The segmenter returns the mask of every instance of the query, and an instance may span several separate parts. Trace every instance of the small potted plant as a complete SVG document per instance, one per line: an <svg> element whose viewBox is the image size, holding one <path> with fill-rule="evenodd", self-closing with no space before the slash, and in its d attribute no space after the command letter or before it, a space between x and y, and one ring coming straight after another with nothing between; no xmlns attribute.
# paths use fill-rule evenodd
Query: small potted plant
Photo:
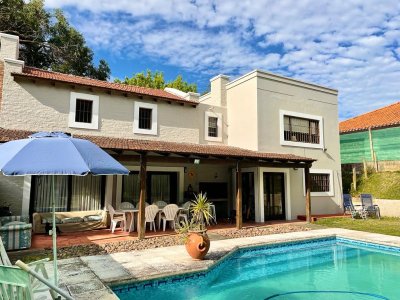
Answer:
<svg viewBox="0 0 400 300"><path fill-rule="evenodd" d="M206 193L200 193L195 196L195 200L193 200L190 206L189 210L192 217L189 221L183 221L179 223L176 227L178 232L183 238L187 252L192 258L200 260L204 258L208 251L210 247L210 241L206 232L207 230L206 226L210 224L210 220L212 217L210 211L210 203L207 198Z"/></svg>

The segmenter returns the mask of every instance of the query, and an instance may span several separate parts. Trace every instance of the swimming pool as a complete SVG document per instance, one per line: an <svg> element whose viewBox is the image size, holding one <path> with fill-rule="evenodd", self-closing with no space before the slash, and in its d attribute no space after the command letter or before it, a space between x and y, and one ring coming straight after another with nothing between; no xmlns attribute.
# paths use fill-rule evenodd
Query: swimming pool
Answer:
<svg viewBox="0 0 400 300"><path fill-rule="evenodd" d="M112 287L115 294L121 299L160 299L164 300L195 299L219 300L224 299L238 299L243 300L252 299L293 300L318 299L341 300L367 300L386 299L395 300L400 299L400 248L385 246L339 238L325 238L302 241L260 246L240 249L225 258L207 271L163 278L147 281Z"/></svg>

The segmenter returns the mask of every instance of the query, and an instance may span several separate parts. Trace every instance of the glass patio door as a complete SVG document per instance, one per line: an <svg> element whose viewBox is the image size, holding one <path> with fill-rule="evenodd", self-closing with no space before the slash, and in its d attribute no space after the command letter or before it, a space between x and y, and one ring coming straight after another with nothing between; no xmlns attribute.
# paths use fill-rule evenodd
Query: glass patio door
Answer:
<svg viewBox="0 0 400 300"><path fill-rule="evenodd" d="M264 220L285 220L285 200L284 173L267 172L263 174L264 194Z"/></svg>

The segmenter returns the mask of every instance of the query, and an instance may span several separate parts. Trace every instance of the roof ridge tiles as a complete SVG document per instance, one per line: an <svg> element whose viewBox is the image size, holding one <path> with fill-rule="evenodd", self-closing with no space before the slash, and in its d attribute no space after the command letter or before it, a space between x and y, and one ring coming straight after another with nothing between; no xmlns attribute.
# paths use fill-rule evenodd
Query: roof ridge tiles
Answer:
<svg viewBox="0 0 400 300"><path fill-rule="evenodd" d="M38 78L46 80L51 80L78 85L89 86L131 93L150 96L182 103L187 103L191 105L197 105L198 101L183 98L161 89L155 89L151 88L112 82L87 77L41 69L29 66L25 66L21 72L12 73L12 75L25 77Z"/></svg>

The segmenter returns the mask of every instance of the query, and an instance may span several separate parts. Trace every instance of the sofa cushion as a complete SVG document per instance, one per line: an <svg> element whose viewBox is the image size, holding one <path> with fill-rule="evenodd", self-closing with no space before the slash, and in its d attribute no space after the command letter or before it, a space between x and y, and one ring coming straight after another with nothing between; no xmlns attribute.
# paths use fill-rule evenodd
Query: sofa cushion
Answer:
<svg viewBox="0 0 400 300"><path fill-rule="evenodd" d="M69 217L71 218L66 218L62 219L62 223L80 223L84 221L83 218L79 217Z"/></svg>
<svg viewBox="0 0 400 300"><path fill-rule="evenodd" d="M44 224L48 223L52 224L53 221L52 218L42 218L42 219L41 223ZM62 222L62 220L61 219L56 217L55 220L56 224L61 224Z"/></svg>
<svg viewBox="0 0 400 300"><path fill-rule="evenodd" d="M86 216L82 219L86 222L91 221L101 221L103 220L103 216L101 215L87 215L89 216Z"/></svg>

